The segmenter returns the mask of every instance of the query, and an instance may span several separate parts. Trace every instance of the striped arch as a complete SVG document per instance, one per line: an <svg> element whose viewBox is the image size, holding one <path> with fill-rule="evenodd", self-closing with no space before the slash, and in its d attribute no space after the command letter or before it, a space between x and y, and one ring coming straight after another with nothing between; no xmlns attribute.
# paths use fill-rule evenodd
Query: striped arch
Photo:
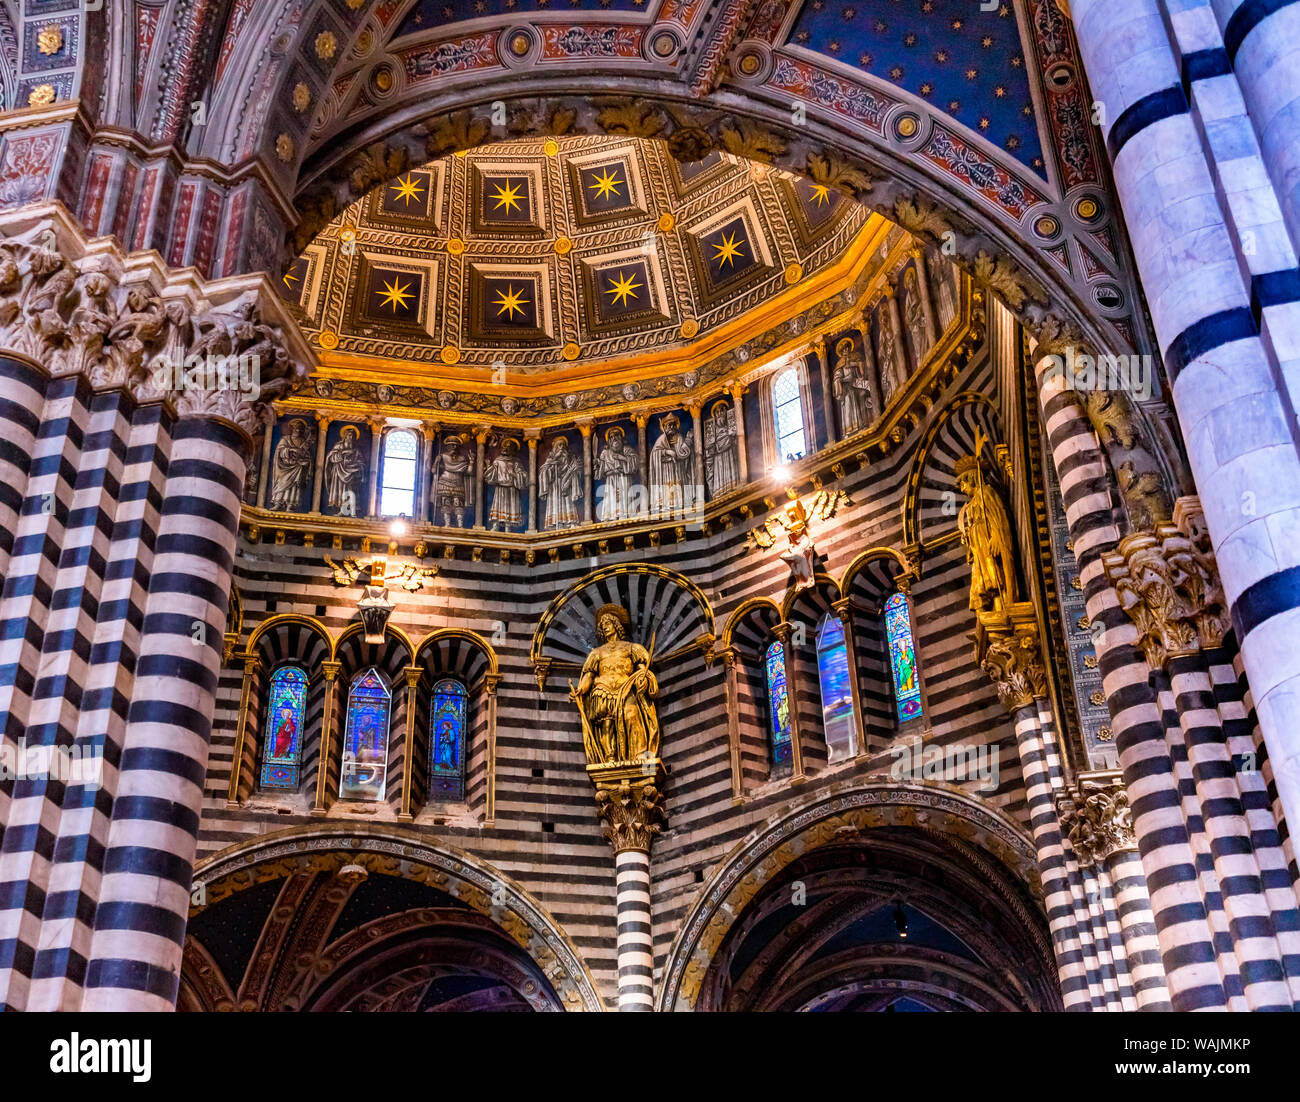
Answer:
<svg viewBox="0 0 1300 1102"><path fill-rule="evenodd" d="M338 664L335 705L331 711L329 730L321 740L322 756L317 765L317 806L329 807L337 799L342 760L342 746L350 686L355 676L374 666L387 679L392 696L389 733L388 762L385 786L385 800L395 812L400 812L406 762L408 698L405 670L412 665L413 648L409 637L399 629L388 625L382 645L365 642L363 625L358 622L349 626L336 640L332 657Z"/></svg>
<svg viewBox="0 0 1300 1102"><path fill-rule="evenodd" d="M817 643L819 631L825 617L836 615L834 605L842 596L837 581L820 571L815 574L813 586L802 590L790 589L783 602L783 620L792 628L791 641L787 653L787 680L792 693L792 710L796 712L804 773L818 772L827 766L829 752L823 718L822 692ZM862 728L858 726L858 750L862 748Z"/></svg>
<svg viewBox="0 0 1300 1102"><path fill-rule="evenodd" d="M739 797L770 778L773 763L771 726L772 722L765 667L766 650L777 638L775 630L782 621L780 608L767 597L754 597L742 602L728 618L722 637L722 651L731 655L728 671L729 719L728 731L732 762L733 796Z"/></svg>
<svg viewBox="0 0 1300 1102"><path fill-rule="evenodd" d="M301 745L301 781L299 791L310 790L320 747L326 685L323 675L323 664L331 654L333 642L327 630L316 618L294 613L272 615L254 630L244 654L244 680L231 774L227 797L232 803L244 800L256 789L263 734L266 728L266 704L272 675L279 666L289 663L300 665L309 677Z"/></svg>
<svg viewBox="0 0 1300 1102"><path fill-rule="evenodd" d="M1019 890L1005 900L1032 934L1036 950L1050 962L1051 950L1044 916L1027 901L1035 897L1040 883L1033 843L1013 820L972 794L944 785L871 780L836 784L788 808L779 820L761 823L735 846L697 896L684 918L664 963L657 1010L695 1010L713 958L750 901L788 865L820 848L881 828L900 827L923 830L930 838L949 838L971 863L982 868L1001 888L1013 883Z"/></svg>
<svg viewBox="0 0 1300 1102"><path fill-rule="evenodd" d="M495 709L490 698L494 696L499 675L499 658L489 642L477 633L467 629L445 628L430 632L416 647L413 665L421 671L416 691L409 770L408 790L403 797L403 815L410 815L427 803L429 782L430 710L434 685L445 676L455 678L464 685L469 695L465 755L465 804L475 813L486 810L489 791L494 790Z"/></svg>
<svg viewBox="0 0 1300 1102"><path fill-rule="evenodd" d="M369 873L388 875L433 887L453 897L518 945L552 986L565 1010L596 1011L604 1008L593 978L575 945L544 906L505 872L462 850L440 842L435 845L423 834L388 825L350 821L345 824L314 824L292 828L240 842L198 863L193 880L205 905L190 907L190 916L250 887L291 876L338 873L344 866L358 865Z"/></svg>
<svg viewBox="0 0 1300 1102"><path fill-rule="evenodd" d="M633 563L597 569L556 597L543 613L533 637L530 656L535 668L541 663L555 670L578 670L596 643L595 611L607 603L620 604L631 616L628 638L648 648L653 640L656 659L668 660L711 645L715 641L713 611L705 593L686 576L661 566L645 563Z"/></svg>
<svg viewBox="0 0 1300 1102"><path fill-rule="evenodd" d="M974 453L977 430L981 430L992 445L1003 440L996 408L991 399L981 393L967 392L954 397L941 416L927 431L916 451L906 488L904 502L904 545L910 547L955 535L957 512L961 500L953 471L957 458Z"/></svg>
<svg viewBox="0 0 1300 1102"><path fill-rule="evenodd" d="M893 692L893 677L884 625L884 605L894 593L916 575L915 567L906 555L890 547L874 547L862 553L843 571L841 590L850 603L853 624L854 648L862 707L864 732L869 747L891 739L898 729L899 723Z"/></svg>

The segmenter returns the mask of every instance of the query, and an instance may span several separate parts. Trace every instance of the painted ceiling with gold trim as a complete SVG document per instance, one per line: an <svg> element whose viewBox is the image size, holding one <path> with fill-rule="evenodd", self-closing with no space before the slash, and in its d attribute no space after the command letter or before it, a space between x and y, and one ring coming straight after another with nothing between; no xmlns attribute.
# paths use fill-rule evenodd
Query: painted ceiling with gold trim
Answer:
<svg viewBox="0 0 1300 1102"><path fill-rule="evenodd" d="M334 219L282 274L282 295L298 309L304 330L321 349L324 374L471 389L508 384L513 392L532 393L692 371L761 332L789 323L839 295L856 302L863 277L876 273L904 233L833 188L718 151L690 165L676 161L661 142L601 135L509 141L424 164L374 188Z"/></svg>

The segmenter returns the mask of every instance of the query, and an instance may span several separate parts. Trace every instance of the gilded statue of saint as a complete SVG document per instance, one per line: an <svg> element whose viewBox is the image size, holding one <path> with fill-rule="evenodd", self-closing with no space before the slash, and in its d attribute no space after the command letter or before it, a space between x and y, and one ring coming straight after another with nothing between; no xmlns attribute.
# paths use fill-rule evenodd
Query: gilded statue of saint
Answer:
<svg viewBox="0 0 1300 1102"><path fill-rule="evenodd" d="M1014 542L1008 514L997 494L984 480L979 461L975 456L964 456L954 466L959 489L969 498L958 514L958 528L972 571L969 606L975 612L1001 610L1017 601Z"/></svg>
<svg viewBox="0 0 1300 1102"><path fill-rule="evenodd" d="M606 605L597 610L595 618L600 644L588 655L576 688L570 681L570 698L577 707L582 721L585 751L589 765L652 760L659 758L660 730L654 699L658 692L658 682L650 667L652 656L647 649L626 639L629 617L626 610L616 605Z"/></svg>

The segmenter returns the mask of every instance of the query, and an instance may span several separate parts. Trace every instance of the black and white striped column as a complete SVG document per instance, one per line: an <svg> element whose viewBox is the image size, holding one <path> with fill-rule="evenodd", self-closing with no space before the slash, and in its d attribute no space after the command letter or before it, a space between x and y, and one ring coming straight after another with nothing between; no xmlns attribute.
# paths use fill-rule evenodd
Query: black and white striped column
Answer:
<svg viewBox="0 0 1300 1102"><path fill-rule="evenodd" d="M629 848L615 853L616 875L618 1004L619 1011L649 1011L653 1009L654 994L651 907L650 855L648 851Z"/></svg>
<svg viewBox="0 0 1300 1102"><path fill-rule="evenodd" d="M1285 342L1262 338L1255 312L1258 283L1250 251L1241 247L1246 215L1261 209L1258 200L1231 196L1243 171L1214 141L1216 112L1229 91L1230 74L1203 67L1177 43L1186 20L1173 19L1157 0L1075 0L1072 7L1079 42L1096 98L1104 105L1106 142L1191 465L1217 555L1223 583L1283 809L1290 820L1300 819L1300 649L1293 644L1300 631L1300 539L1295 538L1300 510L1300 477L1295 404L1286 380Z"/></svg>

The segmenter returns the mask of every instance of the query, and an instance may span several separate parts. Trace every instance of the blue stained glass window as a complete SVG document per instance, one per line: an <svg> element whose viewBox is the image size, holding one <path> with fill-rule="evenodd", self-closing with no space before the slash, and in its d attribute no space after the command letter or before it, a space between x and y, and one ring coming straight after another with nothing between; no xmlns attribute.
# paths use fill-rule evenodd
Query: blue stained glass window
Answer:
<svg viewBox="0 0 1300 1102"><path fill-rule="evenodd" d="M887 644L891 662L895 697L900 721L907 721L921 716L922 708L916 659L908 601L903 593L895 593L886 604L884 614Z"/></svg>
<svg viewBox="0 0 1300 1102"><path fill-rule="evenodd" d="M430 799L434 801L461 801L464 797L464 769L468 695L465 687L458 680L444 679L434 685L430 717Z"/></svg>
<svg viewBox="0 0 1300 1102"><path fill-rule="evenodd" d="M308 678L300 667L287 665L276 670L271 680L267 711L267 731L264 739L260 783L261 788L295 790L299 787L301 750Z"/></svg>
<svg viewBox="0 0 1300 1102"><path fill-rule="evenodd" d="M391 696L388 686L376 669L370 668L353 679L349 695L343 744L342 768L340 778L340 798L369 801L383 800L385 786L391 703Z"/></svg>
<svg viewBox="0 0 1300 1102"><path fill-rule="evenodd" d="M856 731L846 643L842 624L834 614L828 614L824 617L818 638L817 653L819 678L822 701L823 723L830 761L841 760L856 754Z"/></svg>
<svg viewBox="0 0 1300 1102"><path fill-rule="evenodd" d="M769 646L765 655L765 671L771 720L773 775L791 772L792 764L791 729L783 644L777 640Z"/></svg>

